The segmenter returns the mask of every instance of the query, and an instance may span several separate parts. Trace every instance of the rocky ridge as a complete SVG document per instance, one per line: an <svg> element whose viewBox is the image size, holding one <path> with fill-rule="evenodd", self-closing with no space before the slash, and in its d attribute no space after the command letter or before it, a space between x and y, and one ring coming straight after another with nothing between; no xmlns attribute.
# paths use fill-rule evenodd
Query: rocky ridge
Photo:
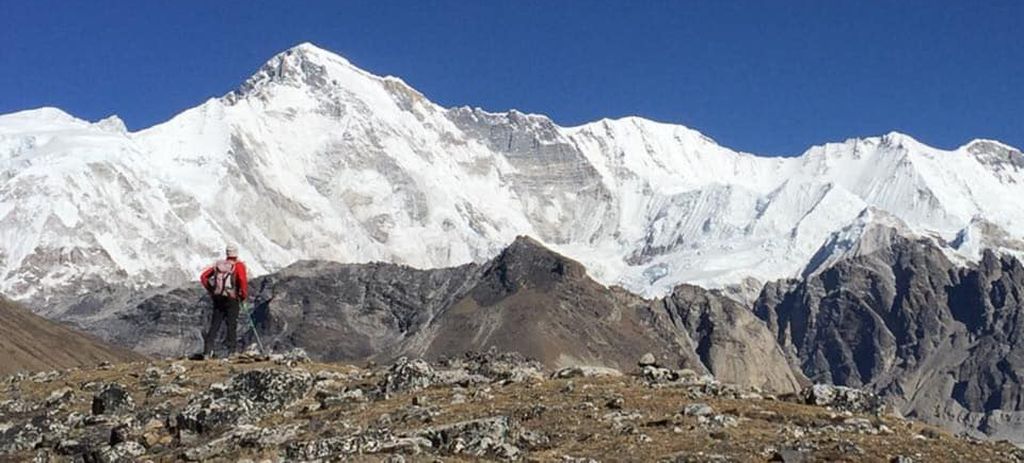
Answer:
<svg viewBox="0 0 1024 463"><path fill-rule="evenodd" d="M433 461L439 457L450 461L489 460L520 461L612 461L633 460L683 462L762 461L1024 461L1024 453L1010 445L956 438L938 430L888 414L876 396L853 389L816 384L797 394L776 396L757 389L726 384L691 370L663 368L646 356L627 373L611 369L571 367L551 371L518 354L472 353L433 362L403 358L392 364L362 367L311 362L303 351L268 356L252 352L213 362L158 361L10 376L0 382L0 460L132 462L147 461Z"/></svg>
<svg viewBox="0 0 1024 463"><path fill-rule="evenodd" d="M953 262L928 239L908 237L893 228L880 228L873 233L884 242L803 279L768 284L756 304L755 313L765 321L794 366L814 381L868 388L890 399L900 412L936 423L955 431L1020 441L1024 428L1024 405L1020 399L1023 346L1020 341L1024 326L1024 266L1017 258L986 251L977 265L962 267Z"/></svg>
<svg viewBox="0 0 1024 463"><path fill-rule="evenodd" d="M604 287L587 276L581 264L549 250L531 238L521 237L486 264L425 271L389 264L353 265L306 261L256 281L255 315L263 342L275 351L302 348L319 361L390 361L403 356L432 359L491 349L520 352L551 368L582 365L627 368L641 355L651 351L662 364L713 374L724 381L782 392L798 391L803 377L792 369L764 323L735 301L696 287L682 287L666 299L647 300L620 289ZM211 304L201 289L191 287L160 294L120 311L120 318L96 320L85 328L103 334L115 343L157 355L188 355L200 347L199 333Z"/></svg>

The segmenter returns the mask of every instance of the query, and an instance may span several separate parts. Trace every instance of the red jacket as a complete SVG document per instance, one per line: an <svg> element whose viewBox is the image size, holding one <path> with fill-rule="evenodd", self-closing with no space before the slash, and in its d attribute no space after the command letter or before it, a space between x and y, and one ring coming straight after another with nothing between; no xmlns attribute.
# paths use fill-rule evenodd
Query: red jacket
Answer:
<svg viewBox="0 0 1024 463"><path fill-rule="evenodd" d="M234 275L239 300L246 300L248 293L248 287L246 271L246 267L243 262L234 257L227 258L235 262ZM208 292L212 292L214 288L209 285L209 280L214 271L214 266L210 266L203 271L200 276L200 281L203 286Z"/></svg>

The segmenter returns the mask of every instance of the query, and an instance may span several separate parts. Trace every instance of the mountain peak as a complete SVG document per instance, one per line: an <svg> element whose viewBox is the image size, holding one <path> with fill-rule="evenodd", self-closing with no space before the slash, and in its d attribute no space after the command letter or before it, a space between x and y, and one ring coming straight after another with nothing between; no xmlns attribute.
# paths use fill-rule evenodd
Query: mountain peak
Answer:
<svg viewBox="0 0 1024 463"><path fill-rule="evenodd" d="M586 270L581 264L549 249L540 242L528 236L519 236L496 257L490 261L485 270L486 280L489 284L484 292L492 296L496 294L509 294L524 288L548 288L558 282L568 280L578 280L586 277Z"/></svg>
<svg viewBox="0 0 1024 463"><path fill-rule="evenodd" d="M905 148L915 146L923 146L922 143L913 137L907 134L895 131L892 131L880 137L880 140L883 145L896 146L894 147Z"/></svg>
<svg viewBox="0 0 1024 463"><path fill-rule="evenodd" d="M323 65L330 63L338 64L357 69L348 59L337 53L317 46L310 42L303 42L285 50L273 56L266 64L271 65L277 65L283 60L287 59L294 63L300 63L305 62Z"/></svg>
<svg viewBox="0 0 1024 463"><path fill-rule="evenodd" d="M7 114L0 115L0 121L20 121L36 123L49 122L82 122L81 120L58 108L54 107L38 107L40 108L29 109Z"/></svg>
<svg viewBox="0 0 1024 463"><path fill-rule="evenodd" d="M261 95L266 88L275 84L293 87L321 88L338 83L338 75L348 71L364 77L376 77L356 67L342 56L319 47L309 42L303 42L273 56L237 90L228 95L228 100L232 102L246 95Z"/></svg>
<svg viewBox="0 0 1024 463"><path fill-rule="evenodd" d="M297 44L284 52L304 53L313 54L324 54L340 58L340 55L320 47L308 41Z"/></svg>

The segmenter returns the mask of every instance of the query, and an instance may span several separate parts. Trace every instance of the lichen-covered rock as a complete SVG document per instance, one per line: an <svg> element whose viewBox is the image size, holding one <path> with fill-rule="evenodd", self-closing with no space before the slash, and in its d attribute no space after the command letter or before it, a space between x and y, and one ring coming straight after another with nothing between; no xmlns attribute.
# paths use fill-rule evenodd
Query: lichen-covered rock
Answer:
<svg viewBox="0 0 1024 463"><path fill-rule="evenodd" d="M543 366L540 362L528 358L518 353L511 353L499 352L493 348L485 352L469 352L459 357L442 362L445 366L465 370L468 374L485 378L492 382L515 383L531 380L543 380Z"/></svg>
<svg viewBox="0 0 1024 463"><path fill-rule="evenodd" d="M465 421L429 429L419 432L419 436L428 439L435 450L443 454L461 454L482 457L486 456L510 459L518 455L519 451L512 443L512 431L511 420L506 416L497 416L487 418Z"/></svg>
<svg viewBox="0 0 1024 463"><path fill-rule="evenodd" d="M884 403L880 397L872 393L854 388L824 384L815 384L802 390L799 395L802 402L807 404L828 407L841 411L848 411L856 413L881 413L884 409Z"/></svg>
<svg viewBox="0 0 1024 463"><path fill-rule="evenodd" d="M65 438L69 429L62 422L45 415L37 415L21 423L11 424L0 424L0 455L26 450L42 446L54 447Z"/></svg>
<svg viewBox="0 0 1024 463"><path fill-rule="evenodd" d="M342 392L318 391L316 394L316 398L320 405L320 407L325 409L345 404L352 403L365 402L367 399L364 393L361 389L354 389Z"/></svg>
<svg viewBox="0 0 1024 463"><path fill-rule="evenodd" d="M146 453L146 449L140 444L136 442L129 441L110 446L105 446L92 453L92 459L98 463L132 463L136 462L138 457Z"/></svg>
<svg viewBox="0 0 1024 463"><path fill-rule="evenodd" d="M62 387L52 392L47 398L44 403L47 408L56 408L63 407L74 399L74 393L72 389L68 387Z"/></svg>
<svg viewBox="0 0 1024 463"><path fill-rule="evenodd" d="M650 383L674 382L680 379L679 375L673 370L652 365L645 365L641 367L641 377Z"/></svg>
<svg viewBox="0 0 1024 463"><path fill-rule="evenodd" d="M384 378L378 383L378 389L381 394L386 396L398 392L423 389L433 385L437 378L434 369L425 361L421 359L412 360L402 357L395 362L385 373Z"/></svg>
<svg viewBox="0 0 1024 463"><path fill-rule="evenodd" d="M310 363L312 360L304 349L296 347L283 353L269 355L270 360L280 365L286 365L291 366L304 363Z"/></svg>
<svg viewBox="0 0 1024 463"><path fill-rule="evenodd" d="M199 446L187 450L184 454L185 459L191 461L204 461L231 453L240 448L263 449L274 449L295 438L299 426L293 425L271 428L266 428L249 425L240 425L222 436Z"/></svg>
<svg viewBox="0 0 1024 463"><path fill-rule="evenodd" d="M595 366L575 366L560 369L554 372L550 377L557 379L566 379L584 377L618 377L623 376L622 372L614 368Z"/></svg>
<svg viewBox="0 0 1024 463"><path fill-rule="evenodd" d="M241 424L248 423L268 413L280 410L303 398L312 388L312 376L303 371L287 371L270 369L249 370L232 378L231 383L222 389L215 388L192 398L176 418L178 428L200 433L208 432L213 429Z"/></svg>
<svg viewBox="0 0 1024 463"><path fill-rule="evenodd" d="M687 416L708 416L714 414L714 409L706 403L692 403L685 406L683 410L683 414Z"/></svg>
<svg viewBox="0 0 1024 463"><path fill-rule="evenodd" d="M288 460L315 460L361 454L390 453L419 453L422 448L431 448L431 442L427 439L416 436L395 436L388 428L373 428L346 436L295 442L288 445L285 454Z"/></svg>
<svg viewBox="0 0 1024 463"><path fill-rule="evenodd" d="M142 428L133 420L129 420L129 421L113 427L110 432L109 445L116 445L125 442L140 441L142 438Z"/></svg>
<svg viewBox="0 0 1024 463"><path fill-rule="evenodd" d="M99 392L93 397L92 408L93 415L114 415L132 411L135 407L134 401L124 385L112 383L102 386Z"/></svg>

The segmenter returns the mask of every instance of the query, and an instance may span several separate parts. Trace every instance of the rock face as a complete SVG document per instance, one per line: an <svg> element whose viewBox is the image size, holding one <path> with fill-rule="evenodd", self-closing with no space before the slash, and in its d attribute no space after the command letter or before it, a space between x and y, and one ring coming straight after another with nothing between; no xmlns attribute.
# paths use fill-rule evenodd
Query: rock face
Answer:
<svg viewBox="0 0 1024 463"><path fill-rule="evenodd" d="M107 344L95 337L85 334L35 315L17 304L0 297L0 352L4 352L0 360L0 375L24 371L52 370L80 366L93 366L105 361L115 362L140 360L144 357L127 349Z"/></svg>
<svg viewBox="0 0 1024 463"><path fill-rule="evenodd" d="M763 323L751 311L734 300L695 286L681 285L675 289L671 295L655 304L663 306L674 324L689 337L702 365L707 366L709 372L726 382L760 387L775 391L789 391L798 390L805 379L799 372L779 366L787 363L783 352Z"/></svg>
<svg viewBox="0 0 1024 463"><path fill-rule="evenodd" d="M276 350L303 347L314 359L336 361L390 361L403 356L439 359L472 351L496 350L518 352L552 368L584 365L633 370L639 357L649 352L667 366L717 374L726 381L790 393L800 389L799 376L792 371L764 323L731 299L693 287L682 288L667 299L646 300L617 288L607 288L589 278L579 263L551 251L529 238L521 237L489 263L436 270L419 270L387 264L348 265L306 261L254 282L254 288L264 287L254 310L263 342ZM192 287L157 295L133 306L117 319L96 321L113 341L155 354L185 355L198 349L209 303L201 290Z"/></svg>
<svg viewBox="0 0 1024 463"><path fill-rule="evenodd" d="M766 322L793 363L813 381L868 388L891 400L902 413L941 424L953 430L1024 442L1024 405L1020 372L1024 370L1024 311L1024 268L1018 259L986 252L978 264L959 268L930 240L909 238L891 230L885 245L855 254L802 280L767 284L754 310Z"/></svg>

